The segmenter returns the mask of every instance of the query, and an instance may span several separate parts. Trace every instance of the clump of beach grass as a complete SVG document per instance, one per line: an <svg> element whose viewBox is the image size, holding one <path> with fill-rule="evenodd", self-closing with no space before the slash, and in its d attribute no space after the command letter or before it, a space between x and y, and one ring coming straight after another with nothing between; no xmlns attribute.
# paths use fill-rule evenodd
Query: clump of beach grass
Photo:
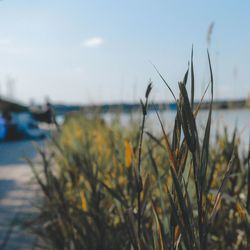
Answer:
<svg viewBox="0 0 250 250"><path fill-rule="evenodd" d="M54 249L169 249L250 249L249 215L250 207L250 178L249 163L250 153L242 157L238 151L237 129L230 141L227 134L217 136L216 145L210 145L214 80L209 52L208 56L210 79L206 90L211 89L211 100L205 129L202 134L197 125L196 120L200 107L194 105L195 76L192 50L190 67L179 84L179 97L175 96L169 85L157 69L158 74L174 96L177 105L177 109L173 131L166 131L157 111L155 120L161 124L162 133L160 137L144 130L147 121L148 105L153 84L149 82L144 98L141 102L142 120L139 128L132 126L126 129L118 124L109 125L99 117L87 118L80 113L69 117L52 140L49 152L40 150L42 163L40 167L31 163L32 169L44 196L40 214L35 224L36 232ZM191 84L190 98L187 89L189 75Z"/></svg>

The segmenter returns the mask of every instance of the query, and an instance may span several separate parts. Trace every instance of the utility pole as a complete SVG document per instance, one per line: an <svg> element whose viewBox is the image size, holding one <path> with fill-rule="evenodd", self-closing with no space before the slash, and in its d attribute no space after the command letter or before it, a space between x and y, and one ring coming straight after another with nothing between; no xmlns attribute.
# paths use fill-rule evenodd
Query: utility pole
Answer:
<svg viewBox="0 0 250 250"><path fill-rule="evenodd" d="M6 93L8 98L10 99L14 99L15 82L15 79L13 77L9 76L8 75L6 82L6 87L7 93Z"/></svg>

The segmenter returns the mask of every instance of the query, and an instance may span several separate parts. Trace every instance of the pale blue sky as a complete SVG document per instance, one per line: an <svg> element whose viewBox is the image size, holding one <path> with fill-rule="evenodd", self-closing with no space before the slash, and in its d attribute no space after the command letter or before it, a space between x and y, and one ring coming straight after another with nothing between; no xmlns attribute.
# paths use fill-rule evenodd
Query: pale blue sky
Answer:
<svg viewBox="0 0 250 250"><path fill-rule="evenodd" d="M250 1L223 0L219 1L201 1L105 0L93 1L75 0L68 1L62 0L2 0L0 4L0 93L7 94L6 83L10 78L14 83L14 94L17 99L27 102L32 98L42 102L45 96L49 96L52 101L74 103L94 103L128 101L137 101L143 96L149 78L153 79L154 87L152 97L155 101L164 100L172 100L171 96L148 61L152 61L166 78L177 94L177 82L182 79L188 64L192 44L194 44L195 71L197 76L196 85L196 97L199 98L205 83L208 79L206 51L207 45L206 37L208 28L211 22L215 22L210 49L216 83L215 89L217 98L233 98L246 97L250 90Z"/></svg>

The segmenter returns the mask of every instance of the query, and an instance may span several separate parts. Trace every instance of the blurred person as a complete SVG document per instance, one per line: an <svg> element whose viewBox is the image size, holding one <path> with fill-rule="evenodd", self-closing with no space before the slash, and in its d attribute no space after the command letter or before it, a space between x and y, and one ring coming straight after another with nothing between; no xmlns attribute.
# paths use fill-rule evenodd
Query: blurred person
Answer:
<svg viewBox="0 0 250 250"><path fill-rule="evenodd" d="M53 111L51 103L48 101L46 101L44 112L45 112L45 119L48 124L54 123L53 122Z"/></svg>
<svg viewBox="0 0 250 250"><path fill-rule="evenodd" d="M31 111L32 115L34 119L40 122L43 122L48 124L52 124L54 120L53 117L53 111L51 103L47 100L45 104L42 108L41 110L37 111Z"/></svg>
<svg viewBox="0 0 250 250"><path fill-rule="evenodd" d="M2 117L4 120L5 125L6 129L6 134L5 138L6 140L10 140L21 139L22 135L19 133L17 124L13 121L13 118L11 112L7 109L3 111Z"/></svg>

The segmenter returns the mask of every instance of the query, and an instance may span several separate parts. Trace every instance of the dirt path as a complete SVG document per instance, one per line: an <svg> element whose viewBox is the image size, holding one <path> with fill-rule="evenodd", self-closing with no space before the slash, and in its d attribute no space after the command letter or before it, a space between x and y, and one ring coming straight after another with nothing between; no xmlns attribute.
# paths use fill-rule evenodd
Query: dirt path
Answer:
<svg viewBox="0 0 250 250"><path fill-rule="evenodd" d="M23 221L28 218L31 218L35 211L34 208L34 197L37 187L31 181L32 174L30 168L22 157L28 157L34 159L36 155L36 152L31 141L21 141L19 142L15 142L1 143L0 146L0 249L34 249L36 242L36 238L23 228ZM44 142L39 142L40 144Z"/></svg>

